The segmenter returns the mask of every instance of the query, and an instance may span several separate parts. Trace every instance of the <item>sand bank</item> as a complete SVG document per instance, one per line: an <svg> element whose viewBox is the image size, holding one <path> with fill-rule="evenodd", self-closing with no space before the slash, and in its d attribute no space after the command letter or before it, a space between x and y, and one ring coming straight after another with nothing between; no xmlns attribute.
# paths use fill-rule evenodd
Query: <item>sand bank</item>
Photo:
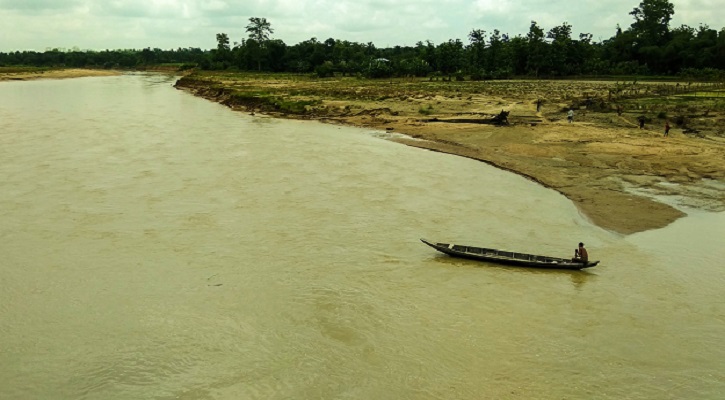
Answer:
<svg viewBox="0 0 725 400"><path fill-rule="evenodd" d="M99 76L108 76L119 75L121 72L114 70L84 69L73 68L67 69L52 69L44 70L38 69L14 70L9 68L5 71L0 68L0 81L6 81L19 80L21 81L39 79L60 79L84 77Z"/></svg>

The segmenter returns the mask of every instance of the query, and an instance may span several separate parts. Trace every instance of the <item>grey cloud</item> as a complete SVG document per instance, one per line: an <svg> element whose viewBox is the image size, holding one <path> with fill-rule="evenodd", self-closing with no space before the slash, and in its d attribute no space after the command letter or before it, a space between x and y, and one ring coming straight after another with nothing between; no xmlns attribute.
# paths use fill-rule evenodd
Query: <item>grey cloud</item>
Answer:
<svg viewBox="0 0 725 400"><path fill-rule="evenodd" d="M454 38L467 42L467 34L474 29L483 29L490 33L495 29L511 35L526 34L531 20L535 20L546 31L564 22L571 24L575 38L579 33L592 33L596 41L612 37L617 24L626 28L633 22L629 13L641 0L582 0L575 2L560 0L321 0L0 0L0 51L35 48L76 46L84 48L193 47L214 48L216 33L225 32L235 41L246 36L245 27L250 17L264 17L271 22L275 37L293 45L313 37L323 40L327 38L374 43L378 46L413 45L418 41L430 40L436 44ZM722 29L721 6L715 0L683 0L676 2L672 26L687 24L696 28L701 22L717 30Z"/></svg>
<svg viewBox="0 0 725 400"><path fill-rule="evenodd" d="M145 0L113 0L109 1L93 1L90 8L92 14L101 16L125 18L175 18L179 19L185 17L185 13L189 8L187 2L183 1L164 2L158 3Z"/></svg>
<svg viewBox="0 0 725 400"><path fill-rule="evenodd" d="M73 9L80 6L85 2L81 0L5 0L0 0L0 9L17 11L26 13Z"/></svg>

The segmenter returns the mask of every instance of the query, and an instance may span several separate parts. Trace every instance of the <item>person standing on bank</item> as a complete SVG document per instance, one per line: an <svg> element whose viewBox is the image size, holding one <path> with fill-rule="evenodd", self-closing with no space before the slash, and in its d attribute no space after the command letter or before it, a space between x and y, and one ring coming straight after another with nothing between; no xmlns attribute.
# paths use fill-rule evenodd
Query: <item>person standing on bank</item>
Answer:
<svg viewBox="0 0 725 400"><path fill-rule="evenodd" d="M573 109L569 109L568 113L567 114L567 118L569 123L572 123L574 116L574 114Z"/></svg>
<svg viewBox="0 0 725 400"><path fill-rule="evenodd" d="M666 121L665 126L665 128L664 137L668 137L669 132L670 130L670 126L668 121Z"/></svg>
<svg viewBox="0 0 725 400"><path fill-rule="evenodd" d="M573 257L572 261L576 262L587 263L588 261L588 253L584 246L585 245L581 242L580 241L578 249L575 249L574 259Z"/></svg>

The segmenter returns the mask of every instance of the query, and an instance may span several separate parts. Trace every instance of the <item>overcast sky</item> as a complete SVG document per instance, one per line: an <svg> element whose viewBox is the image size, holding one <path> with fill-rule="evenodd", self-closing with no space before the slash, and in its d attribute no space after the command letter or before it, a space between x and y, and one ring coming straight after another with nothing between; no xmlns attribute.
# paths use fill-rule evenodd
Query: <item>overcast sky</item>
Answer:
<svg viewBox="0 0 725 400"><path fill-rule="evenodd" d="M460 39L468 43L467 34L474 29L482 29L488 32L497 29L512 36L527 33L531 20L535 20L545 31L564 22L572 25L575 39L581 31L593 34L596 42L613 36L617 23L626 29L633 21L629 13L641 0L409 0L184 0L0 0L0 51L30 50L43 51L48 48L117 49L146 47L168 49L184 47L212 48L216 46L215 34L226 33L234 43L246 36L245 28L250 17L266 17L274 30L272 37L291 45L315 37L321 41L330 38L366 43L371 41L378 47L413 45L417 42L429 40L436 44L452 39ZM675 14L671 26L706 24L719 31L725 24L725 3L721 0L670 0L675 6Z"/></svg>

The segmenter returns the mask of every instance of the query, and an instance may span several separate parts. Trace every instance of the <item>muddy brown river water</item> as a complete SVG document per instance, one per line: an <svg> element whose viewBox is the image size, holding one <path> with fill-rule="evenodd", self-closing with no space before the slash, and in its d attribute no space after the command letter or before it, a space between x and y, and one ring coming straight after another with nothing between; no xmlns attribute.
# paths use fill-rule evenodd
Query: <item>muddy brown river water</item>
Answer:
<svg viewBox="0 0 725 400"><path fill-rule="evenodd" d="M5 399L371 399L624 399L725 398L725 295L725 214L686 210L690 215L662 229L624 237L601 229L586 221L567 198L518 176L472 160L417 149L384 140L380 132L242 114L174 89L172 76L133 74L124 76L0 83L0 398ZM581 240L601 265L586 271L547 271L505 267L448 258L419 243L420 238L568 257Z"/></svg>

